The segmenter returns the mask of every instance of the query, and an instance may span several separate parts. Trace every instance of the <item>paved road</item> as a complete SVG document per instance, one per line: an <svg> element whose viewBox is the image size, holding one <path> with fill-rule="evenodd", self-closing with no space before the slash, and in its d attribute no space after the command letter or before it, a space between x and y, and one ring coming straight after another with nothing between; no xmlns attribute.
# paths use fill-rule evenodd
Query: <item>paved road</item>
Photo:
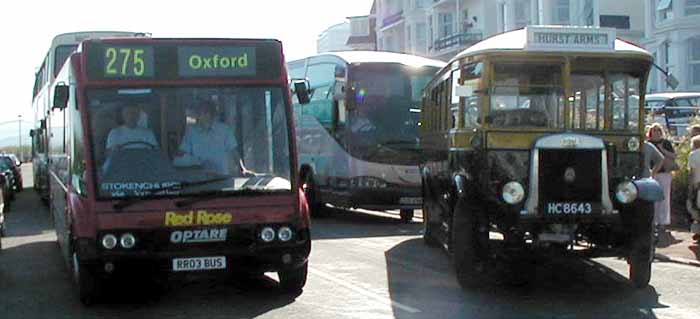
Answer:
<svg viewBox="0 0 700 319"><path fill-rule="evenodd" d="M538 264L535 284L518 288L500 285L464 292L457 285L446 255L439 250L426 247L420 238L420 223L401 224L396 216L384 214L366 214L337 211L331 216L313 223L313 244L308 285L299 297L281 294L272 275L242 284L210 279L176 282L156 292L138 283L125 283L113 289L104 302L85 309L78 301L67 270L58 251L48 214L31 189L19 194L9 219L9 237L3 239L4 248L0 254L0 318L253 318L517 318L697 318L700 311L700 269L668 263L655 263L652 284L648 289L636 290L626 280L627 264L623 261L614 259L542 261ZM159 300L152 300L151 295L159 296Z"/></svg>

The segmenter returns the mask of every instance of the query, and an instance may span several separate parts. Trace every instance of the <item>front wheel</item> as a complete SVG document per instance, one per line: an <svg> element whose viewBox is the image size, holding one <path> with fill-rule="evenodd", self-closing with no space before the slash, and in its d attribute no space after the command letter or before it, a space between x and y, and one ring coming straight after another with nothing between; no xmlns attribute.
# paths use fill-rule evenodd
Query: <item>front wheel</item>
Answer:
<svg viewBox="0 0 700 319"><path fill-rule="evenodd" d="M488 253L488 233L486 233L486 239L481 238L483 234L479 233L479 225L477 216L481 209L474 203L469 203L470 200L460 199L455 206L453 216L453 221L451 229L451 241L453 257L453 262L458 281L462 289L469 289L477 287L485 278L483 278L486 273L486 264Z"/></svg>
<svg viewBox="0 0 700 319"><path fill-rule="evenodd" d="M634 225L634 231L632 236L633 240L630 246L631 251L628 257L629 271L629 278L633 285L638 288L646 288L650 282L652 263L654 257L655 245L653 226L653 203L645 202L638 207L639 218Z"/></svg>
<svg viewBox="0 0 700 319"><path fill-rule="evenodd" d="M96 274L94 269L93 269L88 265L80 261L80 258L76 252L73 252L72 258L73 278L78 288L79 299L83 305L88 306L92 305L97 297L99 292L99 279Z"/></svg>
<svg viewBox="0 0 700 319"><path fill-rule="evenodd" d="M305 262L302 266L289 270L284 270L278 272L280 286L283 291L289 293L297 293L301 292L306 283L308 271L308 262Z"/></svg>

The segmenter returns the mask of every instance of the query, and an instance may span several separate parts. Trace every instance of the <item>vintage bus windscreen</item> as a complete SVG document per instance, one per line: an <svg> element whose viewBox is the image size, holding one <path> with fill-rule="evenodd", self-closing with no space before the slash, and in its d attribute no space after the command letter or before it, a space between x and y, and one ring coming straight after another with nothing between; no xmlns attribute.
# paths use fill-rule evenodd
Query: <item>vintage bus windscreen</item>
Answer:
<svg viewBox="0 0 700 319"><path fill-rule="evenodd" d="M368 63L352 66L350 79L352 88L351 105L355 106L351 111L349 120L350 132L353 136L353 154L365 160L384 163L405 164L417 164L419 159L417 150L420 115L420 103L422 90L439 68L433 67L415 67L390 63Z"/></svg>

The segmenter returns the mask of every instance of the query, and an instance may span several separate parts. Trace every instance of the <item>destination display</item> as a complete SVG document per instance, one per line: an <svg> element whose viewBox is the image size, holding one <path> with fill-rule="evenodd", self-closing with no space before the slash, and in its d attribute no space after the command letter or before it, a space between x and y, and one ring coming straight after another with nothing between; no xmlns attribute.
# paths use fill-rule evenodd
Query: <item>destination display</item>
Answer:
<svg viewBox="0 0 700 319"><path fill-rule="evenodd" d="M141 43L127 44L122 43L114 44L102 42L88 42L86 46L87 65L86 72L90 80L182 80L194 78L239 78L262 79L278 79L281 75L282 64L280 43L276 41L263 40L242 44L193 44L189 43L175 44L171 41L160 43L156 40L145 44Z"/></svg>
<svg viewBox="0 0 700 319"><path fill-rule="evenodd" d="M616 34L615 29L607 28L567 27L547 27L527 26L527 39L526 50L533 50L556 51L577 51L600 52L610 52L615 50L615 42Z"/></svg>

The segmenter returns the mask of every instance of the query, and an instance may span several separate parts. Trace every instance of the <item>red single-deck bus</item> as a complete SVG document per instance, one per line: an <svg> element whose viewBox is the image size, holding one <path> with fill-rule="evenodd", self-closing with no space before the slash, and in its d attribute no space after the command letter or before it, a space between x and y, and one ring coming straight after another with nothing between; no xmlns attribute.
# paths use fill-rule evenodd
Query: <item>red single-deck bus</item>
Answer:
<svg viewBox="0 0 700 319"><path fill-rule="evenodd" d="M310 244L308 208L298 181L296 152L288 86L281 43L275 40L229 39L193 39L116 38L84 41L59 73L53 87L54 102L49 119L50 205L60 246L76 280L82 303L90 303L106 279L148 271L169 275L196 272L251 275L277 271L282 289L297 292L305 285Z"/></svg>

